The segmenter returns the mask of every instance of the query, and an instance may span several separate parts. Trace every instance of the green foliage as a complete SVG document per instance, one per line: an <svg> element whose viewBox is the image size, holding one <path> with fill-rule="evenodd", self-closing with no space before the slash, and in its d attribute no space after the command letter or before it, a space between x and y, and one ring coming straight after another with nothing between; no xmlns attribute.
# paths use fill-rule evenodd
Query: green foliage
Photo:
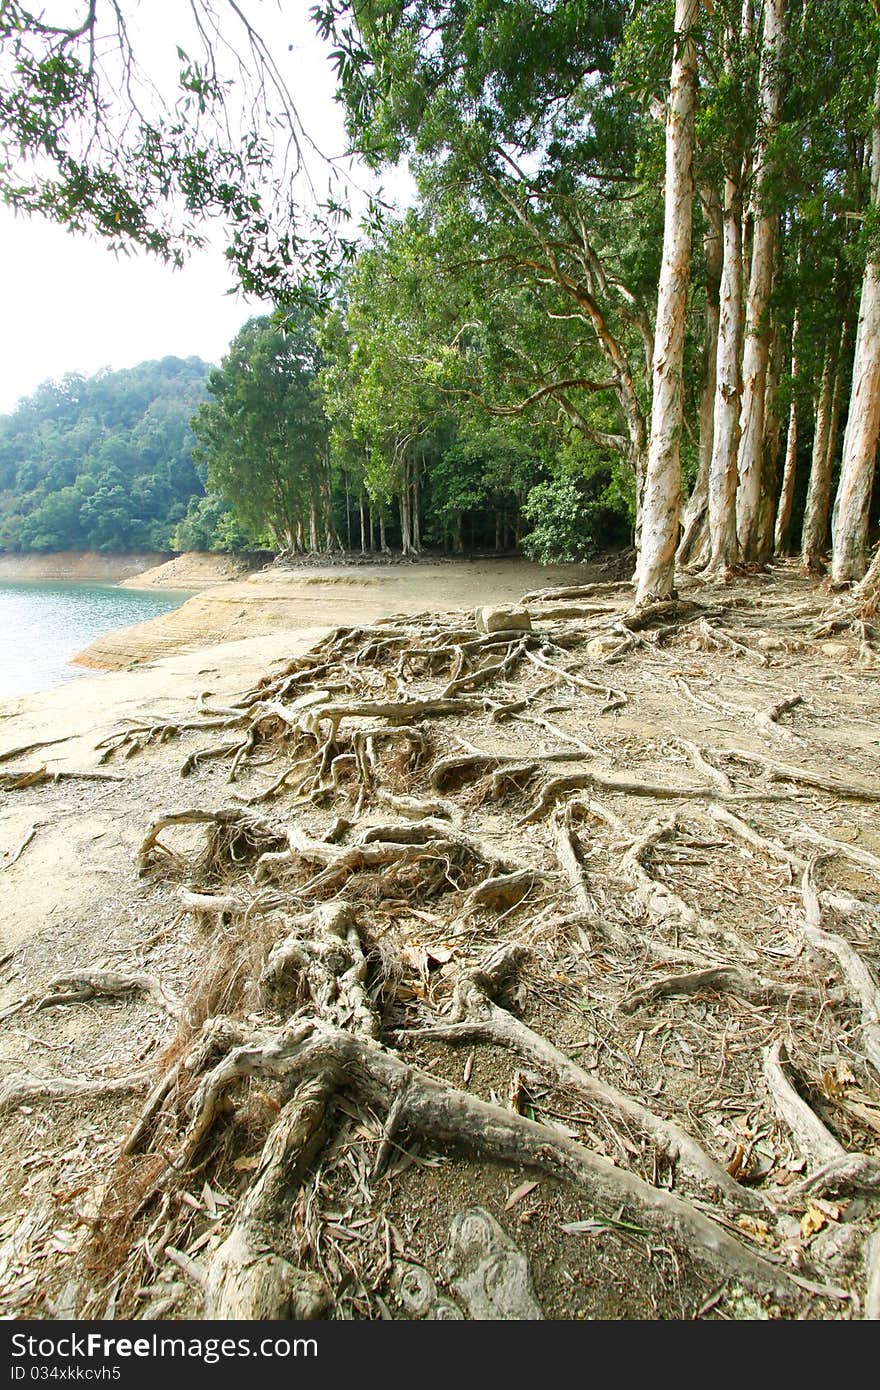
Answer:
<svg viewBox="0 0 880 1390"><path fill-rule="evenodd" d="M207 466L208 486L222 497L246 534L258 538L269 535L280 549L298 544L312 517L321 511L326 531L332 529L327 461L327 427L317 388L320 356L311 315L302 308L290 312L282 323L263 316L249 320L234 339L219 368L210 373L207 384L211 399L203 404L191 422L198 444L196 458Z"/></svg>
<svg viewBox="0 0 880 1390"><path fill-rule="evenodd" d="M273 57L243 5L197 0L174 8L174 33L165 33L138 0L86 0L76 6L55 2L32 9L18 0L2 0L0 7L0 197L18 209L103 238L116 250L138 246L179 265L191 249L205 244L208 220L225 229L227 256L243 290L264 299L297 293L308 278L308 297L322 296L335 281L338 265L353 250L344 198L333 163L325 161L328 191L322 203L316 200L312 183L303 202L295 201L296 173L300 171L302 126L280 62ZM145 39L137 31L151 17L155 31Z"/></svg>
<svg viewBox="0 0 880 1390"><path fill-rule="evenodd" d="M543 563L560 563L589 559L599 551L629 541L635 512L634 490L617 469L574 436L558 455L552 475L532 488L523 506L523 516L532 527L522 543L527 556Z"/></svg>
<svg viewBox="0 0 880 1390"><path fill-rule="evenodd" d="M59 382L47 382L0 421L0 548L16 551L82 549L109 551L170 550L175 526L184 516L191 498L201 497L205 489L192 461L193 438L188 421L204 394L208 367L198 359L167 358L118 372L104 371L90 378L71 374Z"/></svg>

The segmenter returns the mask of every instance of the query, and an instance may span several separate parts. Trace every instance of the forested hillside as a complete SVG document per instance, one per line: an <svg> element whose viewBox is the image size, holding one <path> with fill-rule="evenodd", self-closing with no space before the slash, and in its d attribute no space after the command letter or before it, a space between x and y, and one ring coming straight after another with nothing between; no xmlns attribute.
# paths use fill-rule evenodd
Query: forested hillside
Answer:
<svg viewBox="0 0 880 1390"><path fill-rule="evenodd" d="M192 459L191 417L204 396L208 365L196 358L182 360L171 356L124 370L102 372L90 377L70 373L60 381L46 381L10 415L0 417L0 549L10 551L96 550L101 551L170 550L176 526L185 515L190 498L204 495L204 487Z"/></svg>

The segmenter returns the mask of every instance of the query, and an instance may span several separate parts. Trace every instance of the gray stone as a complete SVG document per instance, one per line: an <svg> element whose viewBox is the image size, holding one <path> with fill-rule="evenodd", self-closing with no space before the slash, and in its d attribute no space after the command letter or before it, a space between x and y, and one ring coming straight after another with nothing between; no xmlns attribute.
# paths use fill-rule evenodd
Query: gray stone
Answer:
<svg viewBox="0 0 880 1390"><path fill-rule="evenodd" d="M460 1308L449 1299L439 1299L431 1308L427 1315L429 1320L464 1320L464 1314Z"/></svg>
<svg viewBox="0 0 880 1390"><path fill-rule="evenodd" d="M494 606L490 605L478 608L475 615L477 628L481 633L489 634L501 631L532 631L531 616L526 608L509 606Z"/></svg>
<svg viewBox="0 0 880 1390"><path fill-rule="evenodd" d="M415 1263L399 1260L394 1262L391 1279L391 1287L404 1310L412 1318L420 1318L427 1315L433 1316L431 1309L437 1303L438 1295L434 1280L425 1268Z"/></svg>
<svg viewBox="0 0 880 1390"><path fill-rule="evenodd" d="M489 1212L479 1207L459 1212L452 1223L447 1251L444 1258L443 1273L453 1294L462 1303L472 1320L543 1320L543 1313L534 1291L528 1260L504 1229Z"/></svg>
<svg viewBox="0 0 880 1390"><path fill-rule="evenodd" d="M842 661L847 661L852 660L854 653L851 647L847 643L836 641L827 641L820 643L820 651L827 657L833 660Z"/></svg>

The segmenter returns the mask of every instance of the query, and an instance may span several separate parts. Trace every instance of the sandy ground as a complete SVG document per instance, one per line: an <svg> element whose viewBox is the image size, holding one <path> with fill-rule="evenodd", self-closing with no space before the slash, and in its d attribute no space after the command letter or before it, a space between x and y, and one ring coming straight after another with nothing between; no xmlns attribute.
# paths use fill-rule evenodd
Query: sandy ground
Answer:
<svg viewBox="0 0 880 1390"><path fill-rule="evenodd" d="M305 649L325 631L315 628L242 639L163 659L129 672L109 672L66 683L52 690L0 702L0 764L11 761L15 750L29 750L14 760L64 773L97 770L99 762L98 742L134 722L159 723L186 708L198 691L209 691L219 699L251 685L276 664ZM69 815L44 823L23 810L11 796L0 811L0 881L4 894L4 911L0 929L0 956L40 931L50 918L85 923L96 898L106 892L107 874L130 873L128 849L137 842L137 828L129 834L136 797L114 795L115 783L80 783ZM9 861L31 829L37 832L14 865ZM116 854L95 856L91 851L97 843L115 847ZM179 765L179 752L170 759Z"/></svg>
<svg viewBox="0 0 880 1390"><path fill-rule="evenodd" d="M99 638L75 658L76 663L94 668L116 669L208 643L234 639L246 628L249 635L274 634L352 623L370 623L382 616L474 608L480 604L512 603L532 588L581 583L587 568L582 565L544 566L517 559L495 560L426 560L409 564L330 565L285 569L264 569L247 577L212 583L172 612ZM221 575L210 563L223 557L205 557L204 567L190 556L183 565L173 561L161 568L162 582L180 588L194 587L199 573ZM130 583L140 587L149 576L141 575ZM159 575L155 572L150 583L157 585Z"/></svg>

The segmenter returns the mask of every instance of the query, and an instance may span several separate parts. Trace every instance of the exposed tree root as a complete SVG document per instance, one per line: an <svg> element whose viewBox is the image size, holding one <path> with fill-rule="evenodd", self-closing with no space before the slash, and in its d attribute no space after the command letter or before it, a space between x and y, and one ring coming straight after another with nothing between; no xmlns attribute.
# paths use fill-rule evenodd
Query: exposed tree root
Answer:
<svg viewBox="0 0 880 1390"><path fill-rule="evenodd" d="M754 976L737 966L722 966L658 980L624 998L618 1007L625 1012L630 1013L662 998L700 994L705 992L730 993L757 1003L765 1003L771 1000L789 1000L793 994L810 992L797 985L788 986Z"/></svg>
<svg viewBox="0 0 880 1390"><path fill-rule="evenodd" d="M814 858L803 873L802 892L804 908L804 936L809 945L818 950L834 956L838 961L851 991L861 1007L863 1040L866 1056L880 1075L880 990L871 970L859 954L843 936L821 929L822 908L814 880L814 871L819 858Z"/></svg>
<svg viewBox="0 0 880 1390"><path fill-rule="evenodd" d="M41 1078L28 1075L12 1075L0 1083L0 1113L23 1103L90 1097L99 1097L134 1091L145 1088L151 1079L147 1071L139 1071L115 1078L99 1079L51 1077Z"/></svg>
<svg viewBox="0 0 880 1390"><path fill-rule="evenodd" d="M458 1143L497 1160L522 1164L568 1179L594 1201L628 1211L633 1218L683 1247L721 1276L740 1280L749 1287L784 1298L794 1292L787 1274L753 1253L693 1207L668 1192L654 1188L547 1127L437 1082L430 1074L406 1066L395 1054L346 1032L321 1029L307 1038L292 1037L272 1048L264 1060L274 1074L311 1075L329 1068L367 1103L381 1106L390 1093L400 1098L399 1121L410 1130L440 1143ZM237 1062L249 1072L263 1069L253 1053ZM235 1069L224 1075L224 1081L244 1072Z"/></svg>
<svg viewBox="0 0 880 1390"><path fill-rule="evenodd" d="M518 951L506 946L469 976L458 981L451 1023L421 1028L401 1036L407 1041L435 1039L458 1045L479 1042L509 1049L561 1086L569 1089L623 1125L632 1125L652 1140L668 1161L678 1166L713 1197L721 1197L736 1209L764 1210L765 1202L758 1194L742 1188L687 1135L675 1125L659 1117L643 1105L584 1070L545 1039L493 1001L492 995Z"/></svg>
<svg viewBox="0 0 880 1390"><path fill-rule="evenodd" d="M56 976L49 983L46 994L34 1005L37 1009L84 1002L94 998L118 998L140 993L150 996L159 1007L172 1018L180 1019L183 1012L183 1001L154 977L146 973L124 973L98 969L81 968L75 972Z"/></svg>

